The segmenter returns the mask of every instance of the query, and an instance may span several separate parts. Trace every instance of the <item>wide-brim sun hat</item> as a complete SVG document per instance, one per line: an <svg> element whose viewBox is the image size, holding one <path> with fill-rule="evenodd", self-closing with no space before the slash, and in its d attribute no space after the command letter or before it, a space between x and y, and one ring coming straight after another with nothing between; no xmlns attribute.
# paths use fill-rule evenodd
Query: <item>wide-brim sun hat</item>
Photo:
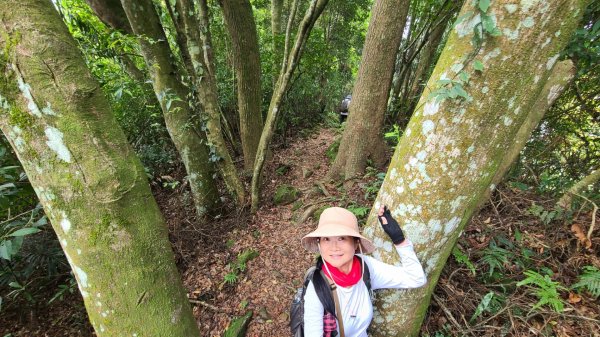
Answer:
<svg viewBox="0 0 600 337"><path fill-rule="evenodd" d="M318 226L316 230L304 236L301 241L304 248L310 252L319 253L318 243L318 239L322 237L343 236L351 236L360 239L360 243L362 247L362 252L366 254L373 252L376 248L371 241L360 234L358 226L358 221L356 217L352 212L340 207L331 207L324 210L320 216Z"/></svg>

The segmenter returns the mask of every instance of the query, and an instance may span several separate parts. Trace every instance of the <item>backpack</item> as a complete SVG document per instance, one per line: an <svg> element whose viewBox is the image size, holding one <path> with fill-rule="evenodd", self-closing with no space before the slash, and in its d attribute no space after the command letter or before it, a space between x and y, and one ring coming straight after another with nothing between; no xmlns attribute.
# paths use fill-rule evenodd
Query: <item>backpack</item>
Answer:
<svg viewBox="0 0 600 337"><path fill-rule="evenodd" d="M348 111L351 100L351 99L347 97L341 103L340 111Z"/></svg>
<svg viewBox="0 0 600 337"><path fill-rule="evenodd" d="M306 271L302 287L298 288L290 306L290 328L293 337L304 337L304 298L308 284L312 280L314 272L318 269L313 265ZM363 280L370 294L371 292L371 284L370 273L367 265L365 262L364 265ZM323 294L317 293L322 303L321 296L333 296L331 290L327 295Z"/></svg>

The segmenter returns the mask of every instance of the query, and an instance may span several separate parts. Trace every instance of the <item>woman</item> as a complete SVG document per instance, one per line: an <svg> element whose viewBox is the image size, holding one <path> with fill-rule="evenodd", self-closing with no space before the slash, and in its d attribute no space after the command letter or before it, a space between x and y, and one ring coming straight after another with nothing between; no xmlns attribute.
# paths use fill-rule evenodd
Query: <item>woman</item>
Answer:
<svg viewBox="0 0 600 337"><path fill-rule="evenodd" d="M378 218L384 230L390 237L402 261L402 266L388 265L364 254L371 253L375 248L373 244L359 233L356 215L347 210L339 207L332 207L324 210L320 217L317 229L302 238L302 245L309 251L321 254L317 262L317 269L307 287L304 299L304 333L306 337L336 336L330 332L337 331L337 336L341 336L340 331L343 325L343 337L366 337L368 328L373 316L373 308L370 295L363 278L363 273L368 269L371 289L394 288L414 288L423 286L426 282L424 272L414 252L412 243L404 238L403 232L386 207L382 206L378 213ZM335 283L341 316L336 310L331 295L324 295L330 293L328 286Z"/></svg>

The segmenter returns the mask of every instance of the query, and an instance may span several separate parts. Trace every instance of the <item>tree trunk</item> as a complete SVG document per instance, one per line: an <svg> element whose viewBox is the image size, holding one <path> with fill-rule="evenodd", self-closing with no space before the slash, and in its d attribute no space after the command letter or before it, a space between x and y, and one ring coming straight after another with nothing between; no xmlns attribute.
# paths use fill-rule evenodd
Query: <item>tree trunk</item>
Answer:
<svg viewBox="0 0 600 337"><path fill-rule="evenodd" d="M289 86L291 77L300 59L305 44L316 21L323 11L329 0L312 0L300 25L296 38L295 44L289 56L284 55L284 59L286 66L285 71L282 71L273 93L269 107L266 121L260 138L253 170L251 189L251 195L252 199L251 208L252 212L256 212L258 208L261 176L266 157L266 153L274 132L279 110L283 97Z"/></svg>
<svg viewBox="0 0 600 337"><path fill-rule="evenodd" d="M58 238L75 276L91 322L97 336L200 336L178 273L168 238L166 225L149 188L143 168L116 121L99 85L87 69L77 46L50 1L22 0L0 1L0 41L3 47L0 57L2 76L0 107L0 127L17 154Z"/></svg>
<svg viewBox="0 0 600 337"><path fill-rule="evenodd" d="M402 29L405 23L410 1L406 0L377 0L373 7L362 58L356 83L353 92L347 125L343 134L337 156L329 173L331 177L344 176L347 180L363 173L369 156L379 163L383 161L384 144L380 135L383 124L388 101L396 56L402 36Z"/></svg>
<svg viewBox="0 0 600 337"><path fill-rule="evenodd" d="M598 168L585 177L575 184L565 192L565 194L561 197L557 203L561 207L567 209L571 207L571 204L573 197L584 192L592 185L600 181L600 168Z"/></svg>
<svg viewBox="0 0 600 337"><path fill-rule="evenodd" d="M245 193L244 188L223 137L221 121L221 110L218 101L217 87L214 78L210 73L209 69L205 62L205 56L201 49L202 41L198 27L199 20L196 19L193 3L189 0L177 0L176 4L178 15L181 19L182 30L181 34L185 35L186 47L189 53L192 66L192 77L196 84L198 95L207 116L206 121L206 129L209 142L213 145L217 153L222 158L217 163L226 184L230 192L234 197L238 205L243 205L245 201Z"/></svg>
<svg viewBox="0 0 600 337"><path fill-rule="evenodd" d="M244 157L244 168L249 171L253 168L263 123L261 106L260 62L258 40L251 4L248 0L223 0L222 3L225 21L232 41L233 61L235 70L237 75L238 101L241 140Z"/></svg>
<svg viewBox="0 0 600 337"><path fill-rule="evenodd" d="M108 26L128 34L134 34L121 4L120 0L86 0L89 6L102 22Z"/></svg>
<svg viewBox="0 0 600 337"><path fill-rule="evenodd" d="M157 14L151 0L139 0L134 2L130 0L122 0L122 4L134 32L138 36L138 40L152 80L155 93L161 105L165 118L166 127L180 155L188 175L188 179L194 199L198 216L204 216L220 202L213 177L213 166L210 160L206 137L203 132L199 130L199 121L195 120L187 102L188 91L178 79L178 72L172 60L169 47Z"/></svg>
<svg viewBox="0 0 600 337"><path fill-rule="evenodd" d="M279 76L279 72L282 67L282 63L284 50L284 38L282 29L283 17L282 19L283 7L283 0L271 0L271 15L272 45L272 75L273 75L272 79L273 87L275 87Z"/></svg>
<svg viewBox="0 0 600 337"><path fill-rule="evenodd" d="M395 217L402 220L402 226L408 238L413 242L428 277L428 284L422 288L402 292L386 291L379 293L376 303L377 311L373 320L374 336L417 336L427 309L431 295L446 261L460 234L490 185L505 152L511 147L515 135L543 87L543 79L547 76L576 27L584 11L584 0L541 1L516 4L511 0L493 1L486 14L495 17L494 24L503 32L503 36L493 37L486 33L480 46L472 41L474 28L480 28L481 14L471 1L466 1L460 14L468 17L453 29L421 99L397 148L366 226L365 234L373 239L379 248L373 256L389 263L398 263L398 257L384 238L384 234L377 222L375 214L381 204L388 205ZM450 96L451 90L458 91L459 85L465 92L466 98ZM474 70L475 60L481 62L483 70ZM460 83L466 74L471 79Z"/></svg>
<svg viewBox="0 0 600 337"><path fill-rule="evenodd" d="M530 109L526 118L514 138L513 143L505 155L492 181L495 186L499 184L510 169L534 131L542 119L545 113L568 86L574 77L576 69L571 60L566 60L557 63L552 70L547 79L543 88L531 109Z"/></svg>

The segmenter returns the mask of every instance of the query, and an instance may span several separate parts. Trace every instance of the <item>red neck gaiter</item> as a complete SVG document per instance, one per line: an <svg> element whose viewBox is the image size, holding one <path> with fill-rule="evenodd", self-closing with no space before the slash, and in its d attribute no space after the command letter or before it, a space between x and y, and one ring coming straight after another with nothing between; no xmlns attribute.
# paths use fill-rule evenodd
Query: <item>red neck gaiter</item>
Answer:
<svg viewBox="0 0 600 337"><path fill-rule="evenodd" d="M351 271L347 274L344 273L337 268L328 263L324 259L323 261L327 266L327 268L323 268L323 270L328 277L334 280L337 285L343 287L348 287L352 286L356 284L360 281L362 276L361 269L361 265L359 259L354 255Z"/></svg>

